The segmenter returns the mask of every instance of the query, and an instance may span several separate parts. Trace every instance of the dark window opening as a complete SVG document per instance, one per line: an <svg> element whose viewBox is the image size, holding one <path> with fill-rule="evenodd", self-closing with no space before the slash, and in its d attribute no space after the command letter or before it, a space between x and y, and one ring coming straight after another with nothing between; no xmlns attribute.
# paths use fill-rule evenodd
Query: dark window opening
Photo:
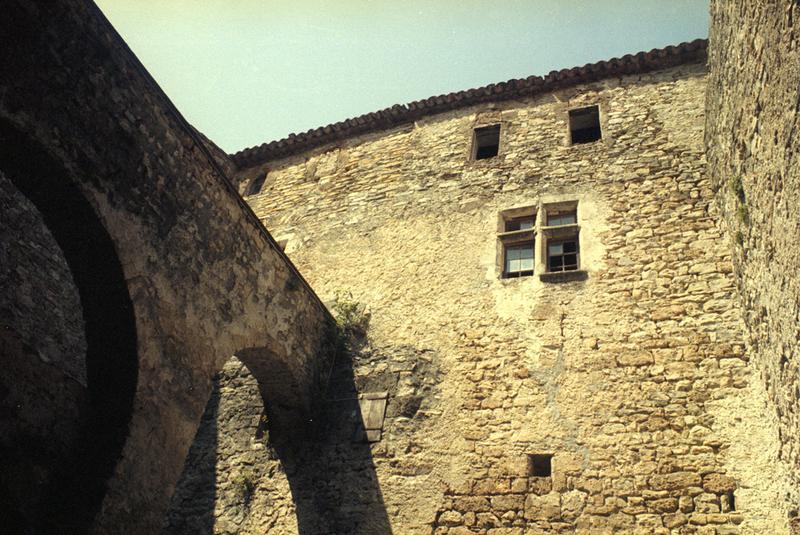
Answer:
<svg viewBox="0 0 800 535"><path fill-rule="evenodd" d="M532 477L551 477L552 473L552 454L530 454L528 457L528 474Z"/></svg>
<svg viewBox="0 0 800 535"><path fill-rule="evenodd" d="M260 192L263 185L267 176L267 172L265 171L255 177L250 183L247 192L247 196L256 194Z"/></svg>
<svg viewBox="0 0 800 535"><path fill-rule="evenodd" d="M572 144L590 143L601 139L601 131L598 105L575 109L569 111L569 122Z"/></svg>
<svg viewBox="0 0 800 535"><path fill-rule="evenodd" d="M534 263L534 241L505 246L504 257L504 266L503 277L507 278L527 276L533 275Z"/></svg>
<svg viewBox="0 0 800 535"><path fill-rule="evenodd" d="M505 231L510 232L524 230L531 230L534 228L535 218L532 216L525 216L523 217L513 218L505 221Z"/></svg>
<svg viewBox="0 0 800 535"><path fill-rule="evenodd" d="M497 156L499 151L500 124L474 129L474 160L486 159Z"/></svg>
<svg viewBox="0 0 800 535"><path fill-rule="evenodd" d="M726 512L732 512L736 510L735 503L735 498L733 489L726 492L727 502L727 507L728 511Z"/></svg>
<svg viewBox="0 0 800 535"><path fill-rule="evenodd" d="M557 272L578 270L578 242L577 238L548 243L548 272Z"/></svg>

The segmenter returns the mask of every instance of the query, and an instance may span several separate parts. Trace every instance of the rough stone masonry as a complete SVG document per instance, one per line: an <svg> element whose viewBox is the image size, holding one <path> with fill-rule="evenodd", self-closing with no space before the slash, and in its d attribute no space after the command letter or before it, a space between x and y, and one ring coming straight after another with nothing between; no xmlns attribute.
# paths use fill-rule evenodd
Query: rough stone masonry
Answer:
<svg viewBox="0 0 800 535"><path fill-rule="evenodd" d="M695 42L389 108L227 156L183 119L96 8L84 0L9 1L0 20L0 349L0 517L5 531L31 533L213 533L511 535L544 533L781 534L798 532L797 231L798 4L794 1L712 1L712 40L707 72L704 42ZM358 329L345 325L337 333L312 287L336 310L356 312ZM260 223L228 179L234 178Z"/></svg>
<svg viewBox="0 0 800 535"><path fill-rule="evenodd" d="M473 103L451 104L460 97L442 96L410 121L387 125L373 119L372 130L353 134L306 135L292 144L272 144L238 154L240 191L324 300L347 291L371 312L366 342L353 351L352 373L358 394L389 391L382 437L370 445L372 466L361 479L352 477L354 436L344 430L307 459L318 480L313 523L301 525L308 508L299 501L294 519L281 477L255 475L256 500L245 510L235 492L225 492L216 505L219 533L256 533L268 525L271 533L371 533L520 535L524 533L787 533L786 473L777 462L780 446L776 422L766 407L767 393L749 365L728 245L720 223L704 155L705 45L694 43L621 63L619 70L600 77L592 65L565 78L549 78L527 97L501 90ZM572 143L571 111L597 106L601 138L591 143ZM551 273L550 245L561 243L567 230L577 236L580 269ZM508 239L519 235L532 242L531 272L507 278ZM499 125L497 156L476 159L477 131ZM411 378L427 362L437 373L434 389L422 390ZM547 218L572 211L576 226L551 229ZM337 500L319 499L331 481L342 481ZM415 410L399 411L397 397L416 396ZM253 423L252 433L239 436L260 452ZM219 438L235 432L217 420ZM380 492L361 492L374 477ZM330 389L329 404L348 392Z"/></svg>
<svg viewBox="0 0 800 535"><path fill-rule="evenodd" d="M15 533L107 533L150 534L158 532L212 388L212 379L234 353L247 362L276 425L282 417L302 429L331 367L324 347L332 325L327 310L233 188L217 154L177 112L93 3L82 0L35 2L12 0L3 4L0 31L0 230L3 241L0 250L0 349L0 531Z"/></svg>
<svg viewBox="0 0 800 535"><path fill-rule="evenodd" d="M706 101L707 119L706 142L710 176L728 232L747 329L748 353L753 361L755 370L769 394L769 420L777 423L780 436L780 468L792 478L785 490L794 533L800 533L800 408L800 378L798 368L798 355L800 351L800 285L798 281L800 221L800 81L800 5L796 2L737 2L711 1L713 51L709 59L711 73Z"/></svg>

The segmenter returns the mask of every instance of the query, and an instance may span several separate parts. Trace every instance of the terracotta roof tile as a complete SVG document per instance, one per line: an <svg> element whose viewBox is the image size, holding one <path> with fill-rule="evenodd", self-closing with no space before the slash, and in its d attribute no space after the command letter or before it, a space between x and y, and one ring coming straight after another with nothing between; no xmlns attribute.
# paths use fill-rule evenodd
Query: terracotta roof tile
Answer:
<svg viewBox="0 0 800 535"><path fill-rule="evenodd" d="M484 102L526 97L570 86L615 76L656 70L694 61L705 58L708 41L704 39L697 40L646 52L641 52L568 69L552 71L545 76L530 76L524 79L514 79L481 87L436 96L402 105L398 104L388 108L297 134L290 134L287 138L244 149L230 156L240 169L301 152L339 140L411 122L425 116L456 108L465 107Z"/></svg>

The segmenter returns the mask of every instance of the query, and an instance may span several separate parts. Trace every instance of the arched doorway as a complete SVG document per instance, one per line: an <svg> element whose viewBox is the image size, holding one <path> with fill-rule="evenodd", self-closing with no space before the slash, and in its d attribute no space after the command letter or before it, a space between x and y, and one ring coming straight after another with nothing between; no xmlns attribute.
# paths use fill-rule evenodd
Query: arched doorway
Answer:
<svg viewBox="0 0 800 535"><path fill-rule="evenodd" d="M269 531L274 525L297 534L295 507L288 479L274 446L270 441L268 419L258 382L246 365L236 357L231 357L213 380L212 391L194 440L186 459L183 472L173 495L161 535L210 535L214 533L261 534Z"/></svg>
<svg viewBox="0 0 800 535"><path fill-rule="evenodd" d="M1 425L13 431L4 447L17 455L20 472L2 484L13 487L15 481L33 481L21 499L6 503L18 529L24 533L85 532L99 509L106 491L106 483L118 460L127 435L138 373L137 342L132 305L115 247L98 216L64 166L30 138L6 121L0 121L0 167L7 202L19 202L22 209L18 218L4 220L4 248L10 262L33 266L40 260L39 269L17 271L14 277L30 286L29 298L42 301L40 308L62 312L63 323L46 316L25 322L5 322L2 359L16 363L7 375L4 408ZM54 454L36 445L57 443ZM3 297L9 303L20 299L9 290ZM29 240L27 254L20 245L22 239ZM16 228L27 221L36 229ZM73 346L63 341L74 338ZM54 417L58 425L48 425ZM14 488L1 492L14 493Z"/></svg>

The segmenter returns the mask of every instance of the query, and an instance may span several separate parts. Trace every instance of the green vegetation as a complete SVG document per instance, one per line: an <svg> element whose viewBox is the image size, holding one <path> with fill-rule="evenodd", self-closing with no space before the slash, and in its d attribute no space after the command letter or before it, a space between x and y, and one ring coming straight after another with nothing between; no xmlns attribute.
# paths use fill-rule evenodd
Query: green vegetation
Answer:
<svg viewBox="0 0 800 535"><path fill-rule="evenodd" d="M739 202L743 204L746 202L746 199L741 176L736 176L729 179L728 186L730 190L736 197Z"/></svg>
<svg viewBox="0 0 800 535"><path fill-rule="evenodd" d="M363 337L366 333L369 321L369 315L366 311L365 305L354 300L352 293L348 292L336 292L331 307L331 311L335 318L337 327L342 335L349 338L356 337Z"/></svg>
<svg viewBox="0 0 800 535"><path fill-rule="evenodd" d="M749 227L750 221L749 210L746 201L746 196L741 175L728 179L728 188L734 196L736 200L736 214L740 224ZM743 245L744 241L744 237L741 231L737 231L735 238L738 245Z"/></svg>
<svg viewBox="0 0 800 535"><path fill-rule="evenodd" d="M750 221L748 208L746 204L740 203L737 207L737 215L740 222L745 225L749 225Z"/></svg>
<svg viewBox="0 0 800 535"><path fill-rule="evenodd" d="M256 474L252 468L242 468L233 475L231 479L237 497L245 503L249 503L256 486Z"/></svg>

